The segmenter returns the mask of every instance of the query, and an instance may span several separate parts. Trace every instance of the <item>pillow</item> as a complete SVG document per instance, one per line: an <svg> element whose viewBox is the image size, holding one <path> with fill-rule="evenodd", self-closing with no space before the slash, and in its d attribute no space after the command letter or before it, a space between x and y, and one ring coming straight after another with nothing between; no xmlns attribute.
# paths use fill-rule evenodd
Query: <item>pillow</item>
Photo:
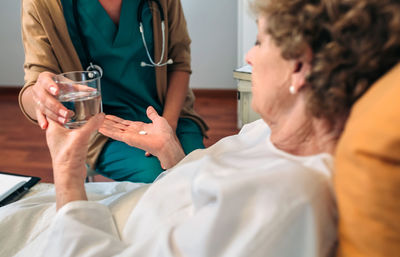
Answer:
<svg viewBox="0 0 400 257"><path fill-rule="evenodd" d="M400 256L400 250L400 63L378 81L357 102L352 109L344 131L337 148L335 162L336 169L334 179L334 184L337 195L339 218L339 245L337 256L344 257L372 256L376 257L383 256Z"/></svg>

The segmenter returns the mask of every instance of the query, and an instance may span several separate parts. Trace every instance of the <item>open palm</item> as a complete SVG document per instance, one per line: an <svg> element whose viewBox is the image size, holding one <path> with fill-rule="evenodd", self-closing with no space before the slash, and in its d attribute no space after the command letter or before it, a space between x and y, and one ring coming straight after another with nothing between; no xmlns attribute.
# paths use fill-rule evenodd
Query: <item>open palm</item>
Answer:
<svg viewBox="0 0 400 257"><path fill-rule="evenodd" d="M134 121L124 120L115 116L110 115L106 115L103 125L99 130L99 132L113 139L124 142L129 145L141 149L150 153L155 156L159 157L172 140L176 141L174 132L168 123L163 117L159 116L153 107L149 107L147 110L147 115L152 122L153 123L147 123Z"/></svg>

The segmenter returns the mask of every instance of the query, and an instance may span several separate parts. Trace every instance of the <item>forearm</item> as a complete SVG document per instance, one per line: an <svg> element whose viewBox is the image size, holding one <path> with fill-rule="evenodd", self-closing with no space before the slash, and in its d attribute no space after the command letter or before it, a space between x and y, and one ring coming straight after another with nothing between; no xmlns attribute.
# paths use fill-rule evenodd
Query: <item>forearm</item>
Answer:
<svg viewBox="0 0 400 257"><path fill-rule="evenodd" d="M165 102L164 111L162 116L166 119L174 131L175 131L177 127L177 123L188 91L189 85L190 74L188 72L180 71L176 71L168 73L168 89Z"/></svg>
<svg viewBox="0 0 400 257"><path fill-rule="evenodd" d="M73 201L83 200L87 200L87 197L84 185L84 179L79 176L74 176L70 175L71 173L70 168L64 167L58 167L54 166L54 176L56 192L56 200L57 210L66 204ZM86 169L83 165L82 167L75 169L74 173L82 174L86 174Z"/></svg>

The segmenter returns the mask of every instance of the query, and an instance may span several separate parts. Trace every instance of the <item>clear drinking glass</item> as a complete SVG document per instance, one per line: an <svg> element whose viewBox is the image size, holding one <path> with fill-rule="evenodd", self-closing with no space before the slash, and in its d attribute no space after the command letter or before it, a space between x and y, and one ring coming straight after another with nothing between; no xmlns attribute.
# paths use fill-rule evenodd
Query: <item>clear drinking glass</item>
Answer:
<svg viewBox="0 0 400 257"><path fill-rule="evenodd" d="M53 79L59 88L59 93L56 98L68 109L72 111L74 115L68 119L64 126L67 128L72 129L77 128L85 124L90 118L98 113L102 112L102 106L100 82L101 76L99 72L95 71L75 71L60 74L53 77Z"/></svg>

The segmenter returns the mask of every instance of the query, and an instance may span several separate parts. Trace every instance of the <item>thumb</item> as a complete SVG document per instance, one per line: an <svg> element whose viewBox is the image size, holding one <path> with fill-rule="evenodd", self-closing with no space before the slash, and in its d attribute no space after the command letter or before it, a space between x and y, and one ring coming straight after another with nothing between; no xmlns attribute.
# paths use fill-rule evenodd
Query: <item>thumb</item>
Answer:
<svg viewBox="0 0 400 257"><path fill-rule="evenodd" d="M104 113L100 113L90 118L86 124L79 129L86 132L86 133L90 133L95 131L99 129L103 122L105 117Z"/></svg>
<svg viewBox="0 0 400 257"><path fill-rule="evenodd" d="M160 117L155 109L151 106L149 106L146 111L146 113L149 119L153 122L158 118Z"/></svg>

